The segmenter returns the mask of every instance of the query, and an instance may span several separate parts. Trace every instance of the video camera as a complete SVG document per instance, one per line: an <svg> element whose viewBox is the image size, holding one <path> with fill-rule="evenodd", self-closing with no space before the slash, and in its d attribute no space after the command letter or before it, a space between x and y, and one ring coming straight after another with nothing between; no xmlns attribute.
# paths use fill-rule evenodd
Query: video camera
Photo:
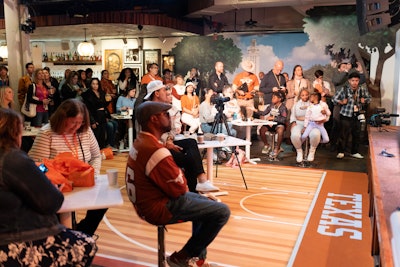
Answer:
<svg viewBox="0 0 400 267"><path fill-rule="evenodd" d="M221 107L223 110L224 106L224 103L230 101L230 97L223 97L222 94L217 94L219 95L215 95L211 100L212 103L215 104L217 110L219 110Z"/></svg>
<svg viewBox="0 0 400 267"><path fill-rule="evenodd" d="M376 114L373 114L370 119L370 125L374 127L382 127L382 125L390 125L391 123L390 117L399 117L399 114L393 114L385 113L386 111L386 109L382 107L378 107L377 109L376 107Z"/></svg>

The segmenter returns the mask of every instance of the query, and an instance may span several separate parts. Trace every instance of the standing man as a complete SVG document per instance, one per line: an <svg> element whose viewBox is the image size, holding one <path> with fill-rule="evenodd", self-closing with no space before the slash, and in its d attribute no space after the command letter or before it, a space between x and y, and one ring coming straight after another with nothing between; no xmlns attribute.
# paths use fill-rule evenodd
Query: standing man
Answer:
<svg viewBox="0 0 400 267"><path fill-rule="evenodd" d="M210 75L209 80L209 88L213 89L215 93L222 93L222 91L225 85L229 85L227 78L224 73L224 67L223 63L219 61L215 63L215 72Z"/></svg>
<svg viewBox="0 0 400 267"><path fill-rule="evenodd" d="M282 60L277 60L274 65L273 69L268 72L262 79L260 85L260 89L259 89L264 95L264 105L271 104L272 98L272 93L275 92L279 92L279 91L285 95L286 95L286 79L281 73L284 67L284 64Z"/></svg>
<svg viewBox="0 0 400 267"><path fill-rule="evenodd" d="M18 87L18 99L20 107L22 106L25 98L25 96L28 90L28 87L32 84L33 80L34 66L32 62L25 64L26 71L26 75L22 76L19 80Z"/></svg>
<svg viewBox="0 0 400 267"><path fill-rule="evenodd" d="M253 73L255 66L253 62L249 60L245 60L241 62L241 66L244 71L236 75L233 82L232 88L236 95L237 101L242 113L245 114L246 118L251 118L255 109L254 104L254 98L255 94L259 89L259 84L258 77Z"/></svg>
<svg viewBox="0 0 400 267"><path fill-rule="evenodd" d="M191 138L187 138L180 140L174 140L176 135L177 134L181 133L181 113L176 107L172 106L168 111L170 116L171 125L170 130L162 135L161 140L167 149L169 150L178 166L185 170L185 176L188 180L188 185L191 192L199 191L200 192L219 191L219 188L215 186L208 180L203 167L202 160L196 141ZM160 81L152 81L147 86L148 93L144 99L156 102L171 104L172 100L171 91L167 89L165 85Z"/></svg>
<svg viewBox="0 0 400 267"><path fill-rule="evenodd" d="M360 80L359 84L364 84L366 81L365 75L363 74L363 70L361 64L357 61L357 67L353 69L349 59L345 59L337 65L337 70L333 74L332 78L332 82L335 87L335 93L337 93L347 84L349 75L354 72L358 72L360 75ZM333 151L337 150L337 145L339 137L341 131L340 126L340 111L341 107L335 104L332 99L333 106L332 113L332 127L330 133L330 142L331 146L330 150Z"/></svg>
<svg viewBox="0 0 400 267"><path fill-rule="evenodd" d="M361 106L371 102L371 96L365 87L360 86L360 74L357 72L351 72L348 77L348 83L343 86L335 95L332 100L334 104L340 106L340 117L339 121L340 127L340 136L338 144L338 150L337 159L343 159L346 147L351 135L352 139L351 156L358 159L362 159L363 157L358 151L360 140L360 128L361 124L358 117Z"/></svg>
<svg viewBox="0 0 400 267"><path fill-rule="evenodd" d="M188 192L185 176L174 161L170 153L159 141L163 133L170 131L171 123L168 111L172 105L151 101L147 101L137 107L137 119L142 129L130 150L126 171L126 187L128 196L139 216L151 224L156 225L174 224L183 221L192 221L192 235L185 245L179 252L175 252L167 258L168 266L208 266L206 259L207 247L211 243L228 220L230 215L230 211L227 205L209 199L196 193Z"/></svg>

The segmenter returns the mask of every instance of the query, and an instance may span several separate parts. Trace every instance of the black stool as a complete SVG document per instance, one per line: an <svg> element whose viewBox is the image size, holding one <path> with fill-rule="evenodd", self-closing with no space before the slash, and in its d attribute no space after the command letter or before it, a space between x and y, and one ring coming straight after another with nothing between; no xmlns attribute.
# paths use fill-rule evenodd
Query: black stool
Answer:
<svg viewBox="0 0 400 267"><path fill-rule="evenodd" d="M158 266L161 267L165 267L166 258L165 255L165 229L166 231L165 225L158 225L157 228L158 247Z"/></svg>

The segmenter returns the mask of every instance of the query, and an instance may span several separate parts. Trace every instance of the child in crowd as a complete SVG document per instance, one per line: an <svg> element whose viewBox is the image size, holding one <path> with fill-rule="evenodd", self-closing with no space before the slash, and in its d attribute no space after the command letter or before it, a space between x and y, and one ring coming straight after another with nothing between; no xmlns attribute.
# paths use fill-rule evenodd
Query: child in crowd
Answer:
<svg viewBox="0 0 400 267"><path fill-rule="evenodd" d="M325 102L321 101L321 95L319 92L315 92L310 95L310 99L311 105L307 109L304 122L304 127L302 131L302 136L301 138L303 142L309 135L312 129L316 128L320 130L322 138L321 143L329 143L329 138L328 133L324 127L324 123L328 120L331 113L328 106Z"/></svg>
<svg viewBox="0 0 400 267"><path fill-rule="evenodd" d="M278 124L271 126L265 125L260 128L260 136L264 144L262 151L263 154L269 154L271 149L268 142L266 135L266 131L274 131L278 134L278 138L276 146L274 151L273 151L276 156L284 150L280 147L283 139L283 135L285 128L287 115L288 115L287 109L283 102L285 99L284 95L280 92L272 92L272 104L267 106L265 110L260 112L255 112L261 116L266 116L266 120L273 121Z"/></svg>

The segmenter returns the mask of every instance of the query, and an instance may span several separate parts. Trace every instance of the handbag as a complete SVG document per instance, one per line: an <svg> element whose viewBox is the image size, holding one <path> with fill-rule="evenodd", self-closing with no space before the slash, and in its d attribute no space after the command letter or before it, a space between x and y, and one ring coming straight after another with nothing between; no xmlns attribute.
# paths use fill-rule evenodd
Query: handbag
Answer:
<svg viewBox="0 0 400 267"><path fill-rule="evenodd" d="M95 185L94 176L94 168L90 165L76 158L69 152L63 152L59 153L53 160L43 159L43 161L47 167L47 161L52 161L53 166L65 177L72 182L72 187L90 187Z"/></svg>
<svg viewBox="0 0 400 267"><path fill-rule="evenodd" d="M28 103L27 96L27 94L25 94L25 98L23 104L21 108L21 113L27 116L28 117L32 118L36 116L36 108L37 104L32 103ZM35 96L34 97L36 89L34 83L33 85L33 96L32 98L36 100L39 100L39 98Z"/></svg>

